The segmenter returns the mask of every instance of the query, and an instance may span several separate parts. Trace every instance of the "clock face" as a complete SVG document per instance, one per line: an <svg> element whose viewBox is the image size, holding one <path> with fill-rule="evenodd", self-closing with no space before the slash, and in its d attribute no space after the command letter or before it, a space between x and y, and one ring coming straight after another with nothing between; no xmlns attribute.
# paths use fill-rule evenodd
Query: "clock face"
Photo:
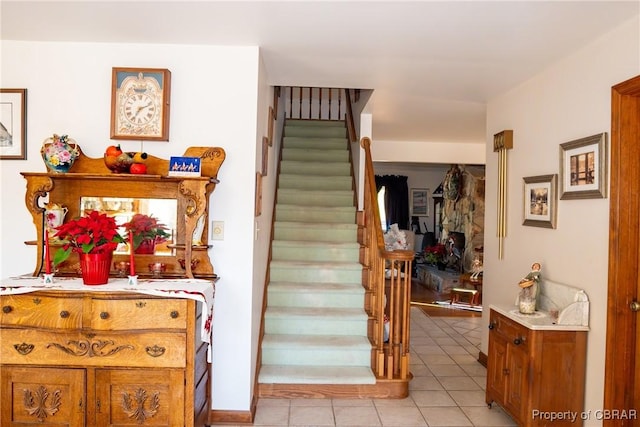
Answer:
<svg viewBox="0 0 640 427"><path fill-rule="evenodd" d="M113 68L112 116L111 139L131 139L168 141L169 114L169 86L170 74L169 70L157 69L131 69Z"/></svg>
<svg viewBox="0 0 640 427"><path fill-rule="evenodd" d="M155 100L149 95L142 93L134 93L125 99L124 104L124 115L127 121L135 126L140 126L145 125L153 121L156 115L157 108Z"/></svg>

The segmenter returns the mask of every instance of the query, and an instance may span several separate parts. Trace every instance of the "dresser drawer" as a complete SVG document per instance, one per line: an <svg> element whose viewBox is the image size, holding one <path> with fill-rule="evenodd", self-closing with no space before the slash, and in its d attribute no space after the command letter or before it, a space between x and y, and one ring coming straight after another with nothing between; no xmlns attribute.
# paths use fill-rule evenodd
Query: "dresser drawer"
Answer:
<svg viewBox="0 0 640 427"><path fill-rule="evenodd" d="M96 330L130 330L153 329L164 329L185 330L187 326L187 300L174 298L166 299L141 298L127 299L101 299L93 298L91 304L91 323L90 328Z"/></svg>
<svg viewBox="0 0 640 427"><path fill-rule="evenodd" d="M7 328L0 330L0 358L3 364L42 365L144 367L165 367L182 368L186 366L186 335L182 333L101 333L55 332Z"/></svg>
<svg viewBox="0 0 640 427"><path fill-rule="evenodd" d="M503 337L508 341L518 345L522 345L523 347L527 347L529 340L529 329L518 323L509 319L501 314L491 311L491 317L490 322L493 326L493 331Z"/></svg>
<svg viewBox="0 0 640 427"><path fill-rule="evenodd" d="M36 296L28 294L16 295L0 296L0 325L5 326L19 326L45 328L68 329L73 329L81 327L83 315L83 302L82 298L73 298L41 296Z"/></svg>

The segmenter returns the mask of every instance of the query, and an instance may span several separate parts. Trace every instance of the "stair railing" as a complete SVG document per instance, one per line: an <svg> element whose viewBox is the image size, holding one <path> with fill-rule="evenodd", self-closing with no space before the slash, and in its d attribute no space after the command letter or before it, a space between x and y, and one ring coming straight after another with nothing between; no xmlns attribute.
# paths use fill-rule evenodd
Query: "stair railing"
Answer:
<svg viewBox="0 0 640 427"><path fill-rule="evenodd" d="M365 308L370 317L369 337L373 344L372 368L377 378L393 380L408 380L410 375L409 368L410 310L411 271L414 254L413 250L401 250L387 251L385 247L379 211L371 151L371 140L366 137L360 141L365 154L364 209L359 214L359 241L362 247L361 261L365 267L363 280L367 293Z"/></svg>

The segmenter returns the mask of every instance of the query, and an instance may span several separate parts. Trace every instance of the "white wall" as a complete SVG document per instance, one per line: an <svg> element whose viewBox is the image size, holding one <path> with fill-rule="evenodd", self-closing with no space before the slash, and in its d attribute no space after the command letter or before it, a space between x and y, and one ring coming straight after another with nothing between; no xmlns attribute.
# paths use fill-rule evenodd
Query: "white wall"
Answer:
<svg viewBox="0 0 640 427"><path fill-rule="evenodd" d="M603 405L603 392L606 326L608 234L608 219L609 199L558 200L557 230L523 226L523 177L559 173L559 144L579 138L603 132L610 134L611 86L640 74L640 23L637 16L596 41L506 94L488 103L487 130L486 209L484 267L484 320L487 324L489 304L510 304L515 300L518 280L526 274L534 261L542 262L542 275L552 280L585 289L591 302L590 327L588 345L585 410L601 409ZM496 235L497 156L492 149L492 135L504 129L514 129L514 148L508 152L508 193L507 234L503 259L498 261L498 241ZM487 352L487 332L482 340L482 352ZM585 425L601 425L601 421L590 419Z"/></svg>
<svg viewBox="0 0 640 427"><path fill-rule="evenodd" d="M261 264L254 275L252 255L254 251L254 192L257 149L266 125L266 104L270 101L263 73L259 66L259 47L219 47L213 46L24 42L3 40L1 44L2 58L0 86L4 88L27 88L27 161L0 161L2 197L0 201L0 277L33 272L35 264L35 246L25 246L22 242L35 239L35 229L24 203L25 183L19 171L46 171L39 152L42 141L54 133L68 134L77 141L89 157L102 157L105 148L113 142L109 138L111 82L111 68L129 66L168 68L172 73L170 142L144 142L144 151L163 158L182 154L188 146L219 146L224 148L227 156L218 176L220 183L212 194L210 219L225 222L224 241L214 241L210 253L215 270L220 277L216 290L213 350L213 405L215 409L249 410L256 348L253 332L260 307L253 306L261 297L253 299L254 289L261 289L265 267ZM122 141L125 151L140 150L141 142ZM264 253L264 230L255 253ZM270 219L267 214L261 221Z"/></svg>

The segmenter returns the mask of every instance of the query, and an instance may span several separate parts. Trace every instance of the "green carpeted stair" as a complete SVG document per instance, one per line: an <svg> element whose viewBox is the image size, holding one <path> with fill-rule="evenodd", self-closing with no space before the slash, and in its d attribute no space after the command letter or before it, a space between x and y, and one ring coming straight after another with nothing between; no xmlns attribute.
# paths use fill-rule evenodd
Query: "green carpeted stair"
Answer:
<svg viewBox="0 0 640 427"><path fill-rule="evenodd" d="M356 212L345 125L343 121L286 120L274 222L274 236L264 324L265 332L262 343L262 364L258 379L260 384L375 384L375 377L370 369L371 357L371 345L367 337L368 317L364 310L364 289L362 285L362 266L359 262L359 245L357 241Z"/></svg>

